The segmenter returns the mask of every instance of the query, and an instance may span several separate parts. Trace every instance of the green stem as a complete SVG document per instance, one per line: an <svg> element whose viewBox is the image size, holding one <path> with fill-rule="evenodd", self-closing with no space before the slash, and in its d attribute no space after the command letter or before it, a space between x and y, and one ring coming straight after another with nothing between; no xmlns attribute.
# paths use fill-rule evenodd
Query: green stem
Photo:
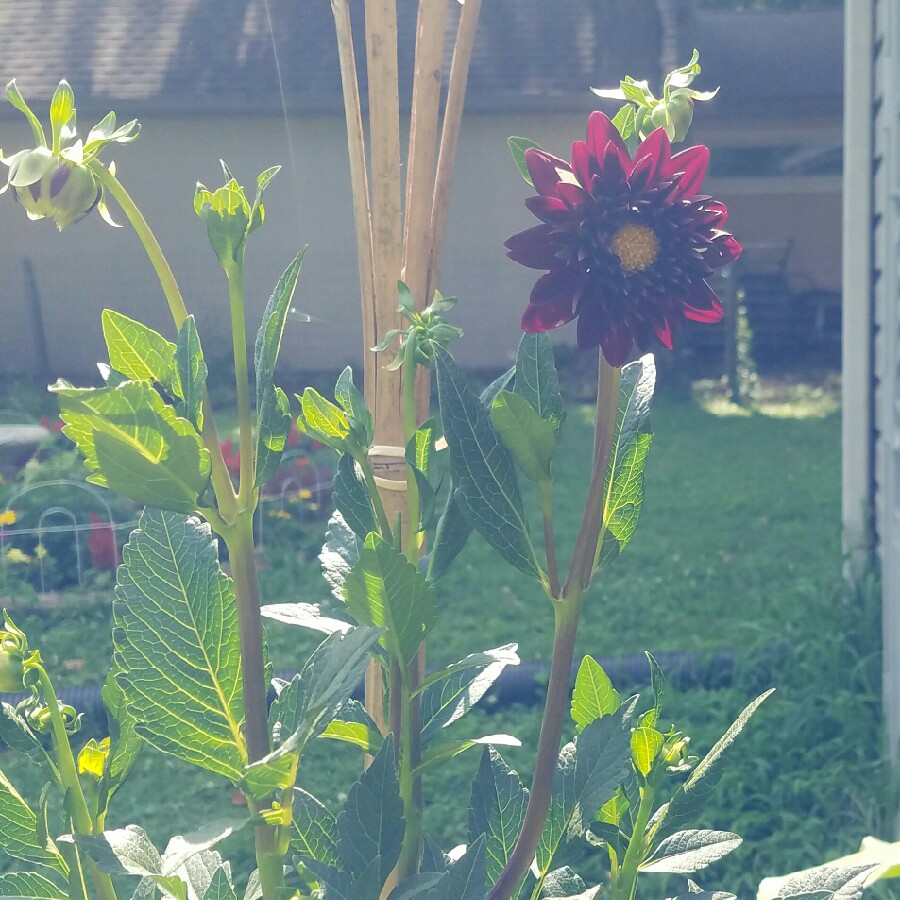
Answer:
<svg viewBox="0 0 900 900"><path fill-rule="evenodd" d="M393 544L393 532L384 507L378 487L367 456L364 453L358 457L354 457L362 471L368 494L372 502L381 531L381 535L388 543Z"/></svg>
<svg viewBox="0 0 900 900"><path fill-rule="evenodd" d="M654 789L648 782L643 789L631 837L619 871L616 889L612 894L612 900L633 900L636 891L638 868L642 860L645 833L653 811Z"/></svg>
<svg viewBox="0 0 900 900"><path fill-rule="evenodd" d="M407 339L402 375L402 390L404 429L405 446L413 439L417 429L415 383L417 368L417 339L415 329L411 329ZM407 465L406 470L407 527L405 537L405 552L408 560L415 565L418 561L419 549L418 532L420 516L418 487L412 468Z"/></svg>
<svg viewBox="0 0 900 900"><path fill-rule="evenodd" d="M154 269L168 304L176 328L180 328L188 314L184 300L174 275L156 238L139 209L124 187L110 171L98 161L90 163L90 168L107 192L116 200L138 237ZM208 391L205 387L202 402L203 424L201 435L204 444L211 456L211 478L221 513L227 521L233 522L237 512L235 492L221 451Z"/></svg>
<svg viewBox="0 0 900 900"><path fill-rule="evenodd" d="M95 823L88 808L78 774L77 768L63 719L60 713L58 699L49 676L40 664L36 663L33 668L37 671L41 692L49 713L51 728L51 740L58 767L62 785L69 799L68 808L72 818L73 828L76 834L90 836L96 833ZM92 860L88 860L88 867L99 897L103 900L116 900L116 895L110 876L98 870Z"/></svg>
<svg viewBox="0 0 900 900"><path fill-rule="evenodd" d="M401 674L399 687L400 693L400 745L398 775L401 796L404 806L405 827L403 841L398 866L399 882L417 873L421 848L423 819L421 805L417 800L416 777L414 773L417 763L417 743L418 730L414 722L413 706L417 703L417 699L411 697L408 669L406 675ZM410 667L416 666L415 658ZM400 672L404 672L404 667L400 666Z"/></svg>
<svg viewBox="0 0 900 900"><path fill-rule="evenodd" d="M270 753L262 628L259 588L254 553L252 526L253 508L243 511L234 526L223 535L228 549L232 577L234 582L238 616L245 716L245 737L249 762L255 762ZM277 826L261 825L255 829L257 860L264 900L278 900L284 887L283 870L283 856L280 852Z"/></svg>
<svg viewBox="0 0 900 900"><path fill-rule="evenodd" d="M232 339L239 424L240 470L238 505L241 511L245 510L253 503L254 469L253 422L250 403L250 391L245 314L243 261L239 260L225 269L229 287Z"/></svg>
<svg viewBox="0 0 900 900"><path fill-rule="evenodd" d="M568 707L570 678L581 603L581 594L560 601L555 604L555 626L551 670L540 733L531 788L525 818L514 849L499 879L489 894L489 900L509 900L515 893L531 865L549 810L563 724Z"/></svg>
<svg viewBox="0 0 900 900"><path fill-rule="evenodd" d="M552 478L547 478L538 483L539 489L544 531L544 537L550 595L556 600L560 595L560 587L556 557L552 507L553 483Z"/></svg>

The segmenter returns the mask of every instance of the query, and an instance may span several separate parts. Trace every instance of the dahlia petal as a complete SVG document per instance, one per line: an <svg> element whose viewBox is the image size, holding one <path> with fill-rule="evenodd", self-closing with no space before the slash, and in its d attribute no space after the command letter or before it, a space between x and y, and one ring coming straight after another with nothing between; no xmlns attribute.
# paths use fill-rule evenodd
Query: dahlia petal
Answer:
<svg viewBox="0 0 900 900"><path fill-rule="evenodd" d="M704 323L715 323L721 321L723 317L723 310L715 293L705 282L701 282L690 295L690 303L686 300L681 302L683 314L687 319Z"/></svg>
<svg viewBox="0 0 900 900"><path fill-rule="evenodd" d="M658 339L667 349L671 350L673 346L673 337L670 323L665 318L659 323L653 323L653 329Z"/></svg>
<svg viewBox="0 0 900 900"><path fill-rule="evenodd" d="M557 194L570 208L577 209L583 206L587 201L588 196L586 191L578 185L573 184L566 182L560 182L557 186Z"/></svg>
<svg viewBox="0 0 900 900"><path fill-rule="evenodd" d="M671 157L671 146L668 136L663 128L657 128L637 148L631 173L631 181L634 186L635 175L644 178L643 185L647 185L655 179L659 173L669 164Z"/></svg>
<svg viewBox="0 0 900 900"><path fill-rule="evenodd" d="M546 196L555 194L556 186L560 179L557 170L561 168L565 171L571 171L569 164L562 160L542 150L535 148L530 148L525 151L525 161L534 186L540 195Z"/></svg>
<svg viewBox="0 0 900 900"><path fill-rule="evenodd" d="M566 324L574 318L572 307L571 298L564 298L553 304L528 304L521 320L521 329L528 333L535 333L548 331Z"/></svg>
<svg viewBox="0 0 900 900"><path fill-rule="evenodd" d="M719 228L724 224L727 218L727 209L724 203L718 201L710 200L696 206L693 216L694 220L697 224L712 226Z"/></svg>
<svg viewBox="0 0 900 900"><path fill-rule="evenodd" d="M558 197L546 196L532 196L525 199L525 205L535 216L548 224L556 224L571 218L571 212L568 206Z"/></svg>
<svg viewBox="0 0 900 900"><path fill-rule="evenodd" d="M605 114L599 111L594 111L589 118L587 128L587 146L591 155L598 160L602 160L609 145L613 146L623 169L630 157L620 134L615 126Z"/></svg>
<svg viewBox="0 0 900 900"><path fill-rule="evenodd" d="M569 305L570 314L567 322L574 316L574 309L583 289L586 274L571 266L567 267L556 268L537 279L530 296L530 303L534 305L555 305L564 299Z"/></svg>
<svg viewBox="0 0 900 900"><path fill-rule="evenodd" d="M600 342L604 356L609 364L614 367L621 368L628 360L633 349L634 341L631 332L626 329L618 330L610 328L604 334Z"/></svg>
<svg viewBox="0 0 900 900"><path fill-rule="evenodd" d="M585 142L581 141L575 141L572 145L572 151L571 155L572 163L572 170L578 180L584 188L589 188L592 174L591 169L591 155Z"/></svg>
<svg viewBox="0 0 900 900"><path fill-rule="evenodd" d="M672 199L680 199L698 194L707 171L709 160L709 149L701 144L689 148L673 156L661 171L662 175L669 176L680 174L680 179L672 194Z"/></svg>
<svg viewBox="0 0 900 900"><path fill-rule="evenodd" d="M507 249L507 256L514 261L531 268L538 269L550 269L559 264L560 260L556 255L557 249L553 242L552 237L554 230L550 225L540 224L512 236L503 244Z"/></svg>
<svg viewBox="0 0 900 900"><path fill-rule="evenodd" d="M712 240L712 245L705 255L708 257L717 257L716 264L717 268L736 262L739 258L742 252L742 246L731 234L723 232L715 236ZM712 258L709 261L712 266Z"/></svg>

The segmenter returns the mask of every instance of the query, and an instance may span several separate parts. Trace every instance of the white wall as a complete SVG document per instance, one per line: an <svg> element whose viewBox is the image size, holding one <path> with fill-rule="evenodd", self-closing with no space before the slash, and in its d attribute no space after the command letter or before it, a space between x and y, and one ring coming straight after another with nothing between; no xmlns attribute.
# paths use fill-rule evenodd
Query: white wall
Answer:
<svg viewBox="0 0 900 900"><path fill-rule="evenodd" d="M219 156L225 159L242 183L251 184L260 170L278 161L286 165L267 193L267 221L251 239L248 262L251 333L277 277L299 247L310 243L294 307L321 320L312 324L290 323L286 334L282 365L293 370L332 370L362 358L357 273L343 121L337 118L291 119L289 147L284 121L268 117L233 119L212 115L195 119L147 119L138 142L113 149L120 176L160 239L190 307L197 313L207 357L227 355L227 295L202 224L192 211L193 184L199 179L211 187L220 184ZM110 305L167 333L171 331L163 299L136 236L127 227L113 231L95 215L59 234L49 222L30 223L7 195L0 203L0 372L33 369L34 356L21 261L28 257L35 267L54 374L85 377L103 355L99 316ZM518 322L536 273L507 261L501 244L507 236L535 222L521 203L529 191L512 164L505 141L509 134L524 134L563 156L584 128L583 116L470 117L463 129L449 222L442 291L460 296L457 321L468 333L454 348L464 365L499 367L515 352ZM731 207L730 228L745 242L764 242L792 234L796 240L795 265L815 272L826 288L840 284L840 195L834 179L786 191L783 179L729 179L708 185ZM5 122L0 127L0 145L8 152L26 144L29 132ZM79 113L82 129L91 124Z"/></svg>

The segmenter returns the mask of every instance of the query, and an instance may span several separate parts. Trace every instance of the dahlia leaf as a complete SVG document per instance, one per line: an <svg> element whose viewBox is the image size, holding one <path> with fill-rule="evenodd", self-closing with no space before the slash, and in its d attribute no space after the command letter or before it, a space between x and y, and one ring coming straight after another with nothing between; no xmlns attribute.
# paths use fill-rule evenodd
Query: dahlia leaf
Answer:
<svg viewBox="0 0 900 900"><path fill-rule="evenodd" d="M511 453L522 472L531 480L538 483L549 481L552 457L557 445L557 434L551 422L544 420L525 398L513 392L501 391L494 400L490 412L491 421L504 444Z"/></svg>
<svg viewBox="0 0 900 900"><path fill-rule="evenodd" d="M362 540L371 532L376 531L376 521L371 501L358 466L349 453L344 453L340 459L333 480L333 500L346 525Z"/></svg>
<svg viewBox="0 0 900 900"><path fill-rule="evenodd" d="M118 669L117 680L138 734L153 747L238 783L247 757L243 733L244 711L238 626L233 583L220 569L216 541L209 526L195 518L147 508L123 551L124 565L119 568L113 609L115 663Z"/></svg>
<svg viewBox="0 0 900 900"><path fill-rule="evenodd" d="M172 371L177 347L153 329L114 310L104 309L101 316L102 329L112 369L132 380L158 382L165 386L180 398L179 384L172 382Z"/></svg>
<svg viewBox="0 0 900 900"><path fill-rule="evenodd" d="M90 472L88 481L111 489L131 499L175 512L193 512L209 481L210 457L191 422L177 416L174 409L165 403L150 381L127 381L116 387L81 389L60 381L50 389L59 395L61 416L66 424L63 433L77 445Z"/></svg>
<svg viewBox="0 0 900 900"><path fill-rule="evenodd" d="M602 717L616 712L621 704L621 697L602 667L590 656L585 655L579 667L573 692L571 706L571 716L581 730L592 722Z"/></svg>
<svg viewBox="0 0 900 900"><path fill-rule="evenodd" d="M664 873L691 874L723 858L737 848L742 842L741 837L733 833L708 830L686 830L675 834L661 842L648 860L641 865L641 871Z"/></svg>
<svg viewBox="0 0 900 900"><path fill-rule="evenodd" d="M550 338L547 332L524 333L519 345L516 358L514 391L528 401L541 418L552 423L554 430L558 433L565 416L565 412L559 386L559 380Z"/></svg>
<svg viewBox="0 0 900 900"><path fill-rule="evenodd" d="M357 441L362 447L367 447L371 444L374 437L374 424L372 415L367 406L363 395L354 385L351 366L347 366L342 372L337 381L335 388L335 399L344 410L347 415L351 428L355 432Z"/></svg>
<svg viewBox="0 0 900 900"><path fill-rule="evenodd" d="M263 484L274 474L284 450L290 428L290 408L287 396L273 384L273 380L282 340L285 324L299 276L299 272L306 249L305 247L292 261L279 279L268 301L255 344L254 364L256 383L257 429L255 487Z"/></svg>
<svg viewBox="0 0 900 900"><path fill-rule="evenodd" d="M366 537L357 563L347 576L344 586L348 612L361 624L386 629L381 638L381 643L394 659L402 665L412 661L421 642L435 624L437 611L434 588L405 556L375 532Z"/></svg>
<svg viewBox="0 0 900 900"><path fill-rule="evenodd" d="M525 150L532 148L541 149L537 143L529 139L522 137L513 136L508 139L508 144L515 163L525 181L529 184L533 186L533 182L525 161Z"/></svg>
<svg viewBox="0 0 900 900"><path fill-rule="evenodd" d="M509 563L530 575L543 578L529 535L514 462L509 452L502 443L484 406L471 390L463 373L446 351L438 347L435 351L435 368L441 414L449 449L455 497L468 521Z"/></svg>
<svg viewBox="0 0 900 900"><path fill-rule="evenodd" d="M529 793L521 782L516 772L512 770L493 747L485 747L476 777L473 783L468 820L468 843L472 843L483 835L486 843L488 881L493 884L500 876L511 854L523 822Z"/></svg>
<svg viewBox="0 0 900 900"><path fill-rule="evenodd" d="M618 556L631 539L639 518L643 501L643 476L646 459L652 438L650 426L650 407L655 384L655 366L652 354L647 354L639 360L624 366L622 374L617 423L612 443L606 479L603 523L595 557L594 569Z"/></svg>
<svg viewBox="0 0 900 900"><path fill-rule="evenodd" d="M174 360L180 394L180 400L176 407L179 415L191 422L199 432L203 426L202 404L208 371L204 358L194 317L190 315L184 321L179 329Z"/></svg>
<svg viewBox="0 0 900 900"><path fill-rule="evenodd" d="M334 816L312 795L299 788L294 788L292 809L293 829L291 840L291 848L297 853L327 865L334 865L338 864L337 849L337 828Z"/></svg>

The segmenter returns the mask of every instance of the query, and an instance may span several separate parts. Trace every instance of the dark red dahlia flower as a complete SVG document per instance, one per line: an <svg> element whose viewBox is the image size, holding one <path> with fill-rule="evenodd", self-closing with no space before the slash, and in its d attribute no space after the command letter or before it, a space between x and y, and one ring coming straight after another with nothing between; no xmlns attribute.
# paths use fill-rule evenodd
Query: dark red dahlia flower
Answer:
<svg viewBox="0 0 900 900"><path fill-rule="evenodd" d="M507 239L507 256L522 265L548 271L536 281L521 326L527 332L547 331L578 318L577 341L582 350L600 345L609 364L621 367L627 360L635 344L645 350L657 340L671 349L673 327L686 318L701 322L718 322L723 310L705 279L740 256L741 245L722 229L727 213L725 205L699 192L708 164L708 148L696 145L672 156L670 142L663 128L653 132L638 147L632 160L614 124L601 112L593 112L588 120L587 141L573 142L571 164L538 149L527 149L525 158L537 195L526 200L526 205L542 223Z"/></svg>

